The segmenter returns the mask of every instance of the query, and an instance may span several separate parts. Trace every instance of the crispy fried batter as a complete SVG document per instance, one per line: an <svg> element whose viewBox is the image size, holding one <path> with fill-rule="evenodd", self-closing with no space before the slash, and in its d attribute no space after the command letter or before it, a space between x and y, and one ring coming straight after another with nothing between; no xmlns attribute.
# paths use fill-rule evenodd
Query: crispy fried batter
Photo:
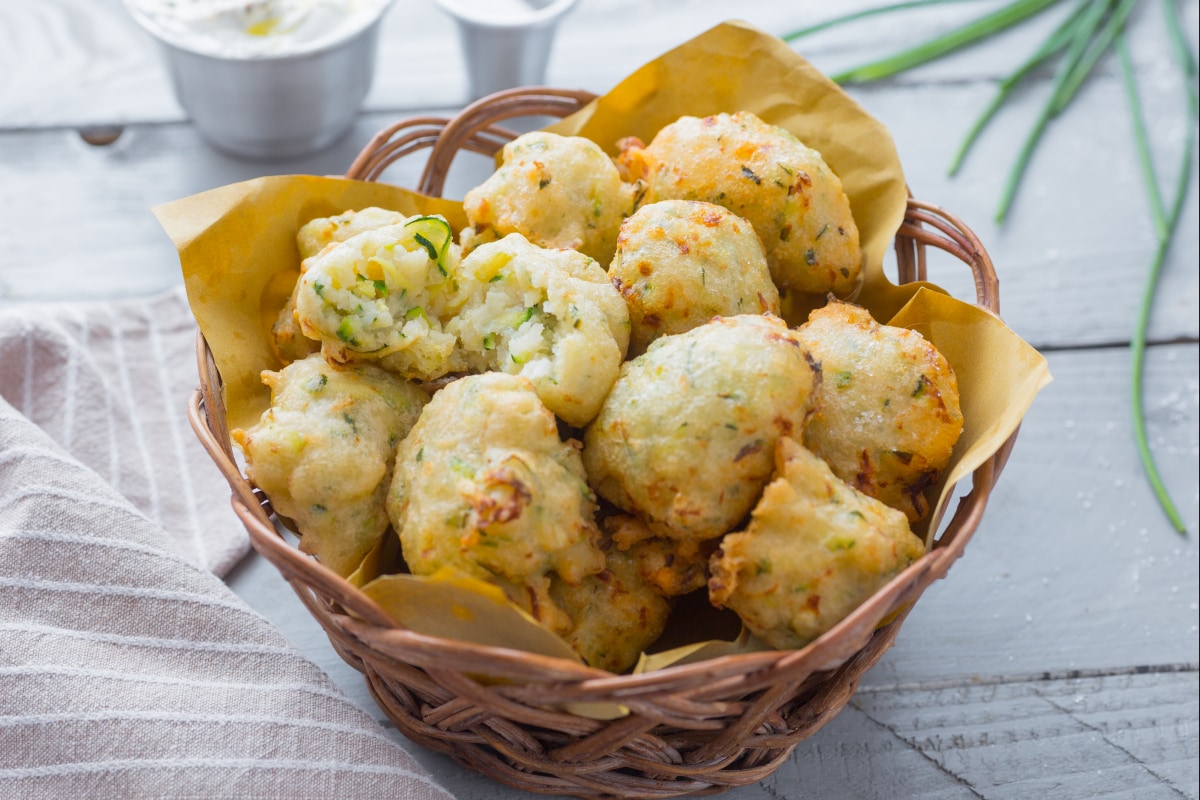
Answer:
<svg viewBox="0 0 1200 800"><path fill-rule="evenodd" d="M839 178L828 168L821 156L783 128L767 124L750 112L742 112L698 118L685 116L661 129L648 146L640 147L636 139L627 140L618 159L631 179L644 179L647 184L645 203L671 199L699 200L719 204L750 221L762 241L775 284L807 292L846 292L855 286L861 271L859 234Z"/></svg>
<svg viewBox="0 0 1200 800"><path fill-rule="evenodd" d="M604 569L604 556L598 545L599 532L594 523L594 497L585 482L577 444L560 441L555 420L525 378L495 372L461 378L438 392L397 450L395 474L387 498L387 511L401 542L405 559L414 575L430 575L447 566L499 586L517 603L554 631L562 631L569 622L548 593L551 576L573 584Z"/></svg>
<svg viewBox="0 0 1200 800"><path fill-rule="evenodd" d="M413 217L400 224L367 230L338 243L333 243L306 261L296 292L296 318L305 336L321 341L326 358L335 362L371 361L406 378L429 380L463 368L455 348L455 337L443 331L443 321L454 315L462 301L457 277L460 266L458 246L449 241L450 229L443 219L423 226L422 217ZM430 227L444 229L444 248L440 253L431 241Z"/></svg>
<svg viewBox="0 0 1200 800"><path fill-rule="evenodd" d="M456 316L445 324L446 333L457 337L466 366L473 371L497 370L529 378L546 406L568 423L581 428L596 415L617 374L628 344L629 326L627 307L601 267L587 256L570 250L550 250L534 245L519 234L510 234L499 241L480 246L463 259L460 278L465 299Z"/></svg>
<svg viewBox="0 0 1200 800"><path fill-rule="evenodd" d="M569 645L592 666L619 673L636 663L639 655L662 635L672 606L655 584L647 581L637 552L624 552L609 539L603 543L606 568L597 574L588 576L575 586L556 579L551 582L551 595L571 620L570 626L562 635Z"/></svg>
<svg viewBox="0 0 1200 800"><path fill-rule="evenodd" d="M779 294L771 278L760 240L749 223L721 206L696 201L668 200L643 206L622 224L609 275L628 303L631 325L631 353L640 355L653 340L663 335L683 333L719 315L779 313Z"/></svg>
<svg viewBox="0 0 1200 800"><path fill-rule="evenodd" d="M903 514L859 492L836 477L824 462L786 436L776 444L777 477L767 486L746 531L725 536L711 563L710 598L715 605L734 609L749 630L777 649L800 648L831 628L925 551L922 541L910 532Z"/></svg>
<svg viewBox="0 0 1200 800"><path fill-rule="evenodd" d="M300 269L304 269L306 260L318 254L328 245L341 242L363 232L404 222L405 218L401 213L370 206L360 211L349 210L337 216L313 219L301 227L297 234L296 241L301 260ZM272 328L272 344L276 354L284 364L301 359L320 349L320 342L304 335L295 314L297 297L300 285L298 280L286 305L280 312Z"/></svg>
<svg viewBox="0 0 1200 800"><path fill-rule="evenodd" d="M503 147L501 166L485 183L465 194L464 207L472 228L464 241L467 247L517 232L542 247L578 250L606 265L611 261L621 221L633 211L634 187L622 181L616 165L593 141L580 137L567 137L540 131L522 135Z"/></svg>
<svg viewBox="0 0 1200 800"><path fill-rule="evenodd" d="M301 533L301 547L344 577L355 569L388 525L383 500L389 484L395 447L416 421L429 396L424 391L370 365L339 367L330 365L317 353L275 372L263 372L263 380L272 390L272 405L253 428L231 432L247 458L247 475L267 494L278 513L293 520Z"/></svg>
<svg viewBox="0 0 1200 800"><path fill-rule="evenodd" d="M947 360L919 332L878 324L863 307L836 301L814 312L796 332L822 367L823 381L815 396L814 413L803 438L805 446L829 463L835 474L861 491L903 511L912 523L923 518L930 512L926 490L935 483L950 458L963 426L956 378Z"/></svg>
<svg viewBox="0 0 1200 800"><path fill-rule="evenodd" d="M625 363L598 417L587 430L583 457L592 486L603 498L646 521L657 534L686 539L706 539L720 535L735 526L753 506L770 475L774 442L782 435L798 435L804 425L815 375L805 349L781 320L770 316L718 317L686 333L658 338L644 355Z"/></svg>

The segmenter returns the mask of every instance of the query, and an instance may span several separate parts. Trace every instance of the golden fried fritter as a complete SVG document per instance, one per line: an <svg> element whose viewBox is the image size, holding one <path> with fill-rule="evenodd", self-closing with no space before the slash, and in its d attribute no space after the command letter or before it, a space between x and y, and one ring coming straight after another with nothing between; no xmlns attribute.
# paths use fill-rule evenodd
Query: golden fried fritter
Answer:
<svg viewBox="0 0 1200 800"><path fill-rule="evenodd" d="M305 336L322 341L322 352L331 362L371 361L406 378L429 380L464 367L455 357L456 337L443 331L443 321L454 314L461 300L457 278L460 263L458 246L452 242L451 226L440 216L415 216L399 224L365 231L328 247L307 260L297 288L296 317Z"/></svg>
<svg viewBox="0 0 1200 800"><path fill-rule="evenodd" d="M776 286L817 293L845 293L856 285L862 267L859 234L839 178L827 166L821 156L783 128L767 124L750 112L742 112L698 118L685 116L661 129L647 147L635 139L627 140L619 160L631 178L646 180L646 202L674 199L700 200L721 205L748 220L761 238Z"/></svg>
<svg viewBox="0 0 1200 800"><path fill-rule="evenodd" d="M613 504L642 518L657 534L680 538L709 539L730 530L752 508L771 473L773 447L780 436L801 434L814 382L814 369L803 346L782 321L772 316L746 315L717 318L686 333L658 338L642 356L625 363L601 411L586 432L583 458L592 487Z"/></svg>
<svg viewBox="0 0 1200 800"><path fill-rule="evenodd" d="M301 227L297 234L296 241L301 260L301 272L304 268L304 261L320 252L329 244L341 242L359 233L404 222L404 214L375 207L369 207L359 211L349 210L337 216L313 219ZM272 328L272 344L276 354L284 364L301 359L320 349L320 342L304 336L295 315L297 296L300 286L298 281L288 301L279 314Z"/></svg>
<svg viewBox="0 0 1200 800"><path fill-rule="evenodd" d="M804 445L830 464L835 474L861 491L905 513L912 523L926 517L930 508L925 493L949 461L963 426L956 378L947 360L917 331L879 325L863 307L836 301L812 313L796 333L819 363L824 377L814 399L814 412L803 438Z"/></svg>
<svg viewBox="0 0 1200 800"><path fill-rule="evenodd" d="M342 242L363 232L406 222L407 218L402 213L376 207L370 207L360 210L349 210L336 216L316 218L303 225L297 233L297 245L302 262L320 253L328 245Z"/></svg>
<svg viewBox="0 0 1200 800"><path fill-rule="evenodd" d="M677 597L699 589L708 582L707 564L713 549L712 541L682 540L658 536L643 521L628 515L618 514L604 518L602 527L619 550L627 553L634 559L640 578L665 597Z"/></svg>
<svg viewBox="0 0 1200 800"><path fill-rule="evenodd" d="M746 531L725 536L711 562L710 599L716 606L734 609L748 629L776 649L801 648L838 623L888 581L923 554L923 542L910 532L904 515L842 482L823 461L788 438L781 438L776 449L778 476L767 486Z"/></svg>
<svg viewBox="0 0 1200 800"><path fill-rule="evenodd" d="M399 536L405 559L414 575L431 575L446 566L502 587L511 598L554 632L565 630L569 621L548 594L552 574L573 585L605 568L604 556L598 545L599 532L594 523L595 499L586 482L576 443L561 442L554 416L544 405L526 378L492 372L460 378L438 392L397 450L394 477L387 498L387 512Z"/></svg>
<svg viewBox="0 0 1200 800"><path fill-rule="evenodd" d="M511 233L520 233L539 246L580 250L606 266L611 261L621 221L633 211L634 187L623 182L613 161L593 141L580 137L566 137L542 131L524 134L503 147L499 169L481 185L466 193L463 205L475 237L484 242ZM471 233L464 242L471 248Z"/></svg>
<svg viewBox="0 0 1200 800"><path fill-rule="evenodd" d="M272 404L255 427L231 432L247 458L247 476L266 493L278 513L293 520L301 534L301 549L318 557L328 567L344 576L354 571L388 525L383 501L390 481L394 449L416 421L429 396L424 391L370 365L342 367L330 365L317 353L275 372L263 372L263 381L271 388Z"/></svg>
<svg viewBox="0 0 1200 800"><path fill-rule="evenodd" d="M616 254L608 271L611 279L627 301L631 324L631 354L642 354L650 342L662 335L682 333L719 315L779 313L779 295L770 275L762 245L750 223L718 205L696 201L668 200L642 206L621 225Z"/></svg>
<svg viewBox="0 0 1200 800"><path fill-rule="evenodd" d="M496 370L527 377L549 409L571 425L581 427L594 418L616 378L628 344L629 324L626 305L600 265L585 255L571 250L549 250L530 243L521 234L510 234L499 241L480 245L463 260L460 278L466 298L456 316L445 324L446 332L457 337L467 367L474 371Z"/></svg>
<svg viewBox="0 0 1200 800"><path fill-rule="evenodd" d="M572 624L560 635L591 666L619 673L636 663L640 654L662 635L672 606L657 588L645 579L637 553L623 551L610 541L605 541L605 569L573 585L554 578L551 584L551 596L570 619Z"/></svg>
<svg viewBox="0 0 1200 800"><path fill-rule="evenodd" d="M298 280L296 286L284 307L279 313L277 318L271 329L270 343L275 354L285 365L302 359L320 350L321 343L304 335L296 318L296 298L300 284Z"/></svg>

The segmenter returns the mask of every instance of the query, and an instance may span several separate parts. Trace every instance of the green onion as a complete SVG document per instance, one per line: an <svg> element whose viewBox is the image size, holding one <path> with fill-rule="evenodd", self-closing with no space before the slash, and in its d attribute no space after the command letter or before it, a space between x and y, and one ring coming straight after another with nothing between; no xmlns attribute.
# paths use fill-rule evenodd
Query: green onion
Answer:
<svg viewBox="0 0 1200 800"><path fill-rule="evenodd" d="M353 334L353 320L349 317L344 317L336 330L337 335L340 340L349 344L354 345L358 344Z"/></svg>
<svg viewBox="0 0 1200 800"><path fill-rule="evenodd" d="M1195 139L1200 117L1195 58L1181 28L1177 3L1161 0L1172 50L1184 78L1189 127L1179 165L1174 194L1168 209L1160 188L1148 140L1146 125L1123 30L1138 0L1078 0L1073 8L1036 50L998 85L996 94L974 122L950 163L949 174L955 175L979 136L1024 78L1048 60L1058 60L1051 93L1016 156L1005 183L996 214L998 223L1005 220L1029 163L1050 121L1067 108L1099 62L1115 46L1119 54L1124 85L1130 107L1138 158L1157 244L1149 269L1130 346L1132 357L1132 406L1137 449L1152 488L1173 526L1183 534L1187 530L1162 481L1148 446L1142 396L1146 336L1155 293L1187 194L1195 155ZM1058 0L1016 0L994 12L912 48L832 77L837 82L866 82L890 77L996 34L1062 1ZM783 36L788 41L865 17L956 0L914 0L881 6L840 16Z"/></svg>
<svg viewBox="0 0 1200 800"><path fill-rule="evenodd" d="M1022 146L1010 171L997 210L995 218L998 223L1002 223L1006 217L1032 155L1049 121L1056 116L1061 107L1060 100L1073 72L1081 60L1088 42L1099 26L1107 4L1094 0L1074 31L1064 59L1059 65L1051 95Z"/></svg>
<svg viewBox="0 0 1200 800"><path fill-rule="evenodd" d="M953 2L962 2L962 0L911 0L907 2L902 2L889 5L862 10L838 17L792 32L781 37L787 42L837 26L841 24L869 17L902 10L926 6L943 4Z"/></svg>
<svg viewBox="0 0 1200 800"><path fill-rule="evenodd" d="M1195 83L1195 66L1185 45L1181 47L1182 37L1177 18L1169 1L1163 4L1172 38L1173 50L1183 72L1187 92L1188 128L1173 199L1169 214L1165 211L1161 193L1150 152L1144 117L1124 36L1117 39L1123 79L1130 107L1139 159L1158 242L1142 294L1136 325L1131 341L1131 403L1137 451L1151 487L1164 512L1177 532L1186 535L1186 526L1162 480L1148 443L1143 400L1143 383L1146 342L1150 312L1165 259L1186 198L1194 152L1198 108Z"/></svg>
<svg viewBox="0 0 1200 800"><path fill-rule="evenodd" d="M1007 6L919 45L886 58L851 69L833 76L834 82L864 82L882 79L908 70L1000 32L1034 15L1061 1L1059 0L1017 0Z"/></svg>
<svg viewBox="0 0 1200 800"><path fill-rule="evenodd" d="M998 91L984 111L973 125L955 155L948 170L951 176L956 175L972 145L1015 88L1024 77L1047 59L1063 50L1071 40L1079 15L1095 0L1079 0L1077 6L1066 19L1029 59L1000 83Z"/></svg>

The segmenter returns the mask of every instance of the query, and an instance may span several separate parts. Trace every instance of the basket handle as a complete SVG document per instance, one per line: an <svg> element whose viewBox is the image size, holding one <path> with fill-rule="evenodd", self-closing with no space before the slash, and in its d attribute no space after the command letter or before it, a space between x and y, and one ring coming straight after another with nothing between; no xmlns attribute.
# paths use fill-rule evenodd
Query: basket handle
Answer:
<svg viewBox="0 0 1200 800"><path fill-rule="evenodd" d="M905 217L898 231L895 245L898 267L898 277L901 283L927 280L925 245L932 245L949 253L968 265L974 277L977 304L999 316L999 284L993 263L977 235L958 218L938 206L909 197Z"/></svg>
<svg viewBox="0 0 1200 800"><path fill-rule="evenodd" d="M595 98L594 94L581 90L568 90L549 87L522 87L497 93L470 104L454 117L423 117L401 121L377 133L358 155L345 176L351 179L371 181L378 180L386 168L404 156L427 147L433 147L416 190L430 196L441 196L451 163L461 149L492 157L507 143L520 134L495 123L518 117L541 116L565 117L579 110Z"/></svg>
<svg viewBox="0 0 1200 800"><path fill-rule="evenodd" d="M421 179L420 192L440 197L451 164L458 151L480 134L493 131L507 137L490 151L475 150L492 156L518 133L495 127L495 123L518 117L544 116L565 117L577 111L595 99L595 94L581 90L570 90L547 87L523 87L499 92L471 103L449 122L434 146Z"/></svg>

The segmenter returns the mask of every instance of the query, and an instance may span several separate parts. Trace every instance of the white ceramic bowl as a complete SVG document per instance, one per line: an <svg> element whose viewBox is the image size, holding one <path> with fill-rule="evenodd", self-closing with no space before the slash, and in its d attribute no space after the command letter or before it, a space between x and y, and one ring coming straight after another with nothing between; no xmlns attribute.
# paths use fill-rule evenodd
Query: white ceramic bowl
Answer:
<svg viewBox="0 0 1200 800"><path fill-rule="evenodd" d="M126 0L131 15L159 41L168 65L177 99L204 137L218 149L237 156L259 159L280 159L311 154L332 144L351 128L373 78L379 23L391 0L379 3L377 13L348 29L343 36L311 46L261 53L213 53L205 42L191 41L157 24Z"/></svg>

